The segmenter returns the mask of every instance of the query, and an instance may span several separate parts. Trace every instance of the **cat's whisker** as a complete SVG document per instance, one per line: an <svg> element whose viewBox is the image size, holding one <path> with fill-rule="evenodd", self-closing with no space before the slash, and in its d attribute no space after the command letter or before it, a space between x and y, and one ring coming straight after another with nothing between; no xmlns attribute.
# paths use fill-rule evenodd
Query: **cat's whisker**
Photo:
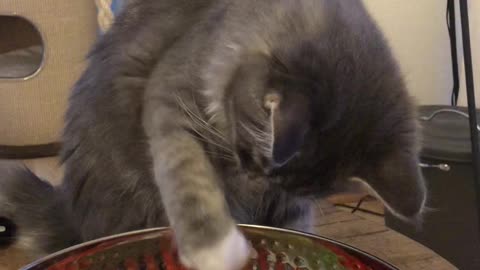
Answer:
<svg viewBox="0 0 480 270"><path fill-rule="evenodd" d="M223 136L211 129L211 127L205 124L202 119L200 119L192 112L187 109L185 111L188 117L198 126L209 133L215 136L215 138L219 139L223 144L228 144L228 142Z"/></svg>
<svg viewBox="0 0 480 270"><path fill-rule="evenodd" d="M225 145L227 141L220 133L218 130L213 127L200 117L191 110L185 103L177 93L176 98L178 104L186 114L192 121L191 127L194 132L203 138L206 142L216 146L229 153L234 153L231 149ZM195 124L204 130L205 130L216 137L222 141L222 143L218 142L214 140L210 137L205 135L199 130L195 128Z"/></svg>
<svg viewBox="0 0 480 270"><path fill-rule="evenodd" d="M240 124L245 131L257 142L257 147L264 153L269 156L270 156L272 152L271 141L271 135L268 133L259 129L256 127L251 127L244 123L245 122L240 122Z"/></svg>
<svg viewBox="0 0 480 270"><path fill-rule="evenodd" d="M226 142L228 143L228 139L227 141L220 130L219 130L208 121L206 121L202 118L197 116L198 119L204 123L206 127L208 127L213 131L215 131L218 136ZM194 96L192 92L192 99L194 104L196 108L199 108L198 104L197 104L195 96Z"/></svg>
<svg viewBox="0 0 480 270"><path fill-rule="evenodd" d="M227 154L216 152L205 150L203 151L209 156L215 158L219 158L227 161L234 162L236 161L231 153L232 152L227 152ZM222 150L224 151L227 150L221 147L223 146L216 144L210 140L207 139L200 134L192 127L192 129L195 133L197 136L194 135L197 140L216 146Z"/></svg>
<svg viewBox="0 0 480 270"><path fill-rule="evenodd" d="M228 153L232 154L233 152L232 150L216 142L199 131L192 125L191 124L191 128L200 138L198 137L196 138L200 139L201 138L201 140L207 143L215 146L219 148Z"/></svg>
<svg viewBox="0 0 480 270"><path fill-rule="evenodd" d="M251 129L254 131L259 134L263 136L268 136L266 137L270 136L270 132L269 132L262 130L254 125L253 126L252 124Z"/></svg>
<svg viewBox="0 0 480 270"><path fill-rule="evenodd" d="M259 129L255 127L251 127L247 125L243 122L239 122L243 129L244 129L255 139L260 142L264 142L269 135L267 132L262 131Z"/></svg>
<svg viewBox="0 0 480 270"><path fill-rule="evenodd" d="M426 205L423 209L423 210L422 214L426 214L433 213L441 211L441 209L439 208L435 208L427 206Z"/></svg>
<svg viewBox="0 0 480 270"><path fill-rule="evenodd" d="M216 158L220 158L225 160L234 162L236 160L231 156L230 156L216 152L210 151L203 151L206 153L210 156Z"/></svg>
<svg viewBox="0 0 480 270"><path fill-rule="evenodd" d="M208 144L215 146L229 154L233 154L233 151L229 148L221 144L214 140L210 137L207 136L198 130L193 123L191 123L190 128L197 136L195 136L197 139L202 141Z"/></svg>
<svg viewBox="0 0 480 270"><path fill-rule="evenodd" d="M228 142L219 130L203 119L195 113L189 108L178 94L176 96L179 102L183 109L187 111L192 118L193 120L197 121L198 124L214 135L218 136L218 137L226 142ZM198 108L198 106L195 99L193 95L192 94L192 99L194 103L196 108Z"/></svg>

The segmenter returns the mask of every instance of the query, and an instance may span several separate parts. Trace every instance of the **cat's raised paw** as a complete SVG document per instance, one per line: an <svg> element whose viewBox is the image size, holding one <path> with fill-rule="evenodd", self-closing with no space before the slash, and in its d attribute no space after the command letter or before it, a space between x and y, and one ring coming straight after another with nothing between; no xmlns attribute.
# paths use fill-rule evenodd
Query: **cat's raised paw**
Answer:
<svg viewBox="0 0 480 270"><path fill-rule="evenodd" d="M196 251L189 254L180 254L180 259L183 265L192 270L240 270L247 263L251 253L251 248L248 242L237 228L232 228L226 237L214 244Z"/></svg>

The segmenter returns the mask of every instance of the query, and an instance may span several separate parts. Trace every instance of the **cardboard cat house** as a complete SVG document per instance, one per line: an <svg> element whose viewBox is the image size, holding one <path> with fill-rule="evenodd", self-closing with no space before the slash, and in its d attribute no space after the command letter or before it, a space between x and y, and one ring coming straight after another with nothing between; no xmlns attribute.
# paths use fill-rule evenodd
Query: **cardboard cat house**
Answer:
<svg viewBox="0 0 480 270"><path fill-rule="evenodd" d="M85 58L97 34L96 8L94 1L48 0L37 1L25 0L1 0L0 5L0 71L0 158L26 158L53 155L58 149L66 106L71 88L85 67Z"/></svg>

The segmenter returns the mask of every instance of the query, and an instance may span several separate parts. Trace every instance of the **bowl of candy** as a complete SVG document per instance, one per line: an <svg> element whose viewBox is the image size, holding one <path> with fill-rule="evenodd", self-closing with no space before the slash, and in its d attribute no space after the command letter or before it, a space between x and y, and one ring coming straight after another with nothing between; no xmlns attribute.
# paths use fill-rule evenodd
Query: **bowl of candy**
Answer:
<svg viewBox="0 0 480 270"><path fill-rule="evenodd" d="M306 270L399 270L393 266L373 256L347 245L322 237L299 232L275 228L247 225L239 225L255 251L249 262L243 269L260 270L295 270L299 269ZM23 268L23 270L79 270L102 269L121 269L134 270L138 269L155 270L184 270L179 261L172 244L173 237L171 229L165 228L157 228L138 231L112 236L88 242L63 250L39 260Z"/></svg>

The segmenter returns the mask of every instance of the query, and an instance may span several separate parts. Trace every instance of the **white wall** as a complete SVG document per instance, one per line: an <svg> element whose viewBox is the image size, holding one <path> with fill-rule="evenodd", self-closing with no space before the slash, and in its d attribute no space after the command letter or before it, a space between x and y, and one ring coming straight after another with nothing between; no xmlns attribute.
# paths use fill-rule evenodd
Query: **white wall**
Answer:
<svg viewBox="0 0 480 270"><path fill-rule="evenodd" d="M402 68L410 91L420 104L450 104L450 97L453 84L452 79L450 46L446 23L446 0L364 0L365 4L384 32ZM469 1L470 29L474 67L474 71L477 108L480 108L480 1L476 0ZM461 41L461 33L458 1L456 1L458 50L460 77L460 92L459 105L466 105L466 99L463 59L463 49Z"/></svg>

